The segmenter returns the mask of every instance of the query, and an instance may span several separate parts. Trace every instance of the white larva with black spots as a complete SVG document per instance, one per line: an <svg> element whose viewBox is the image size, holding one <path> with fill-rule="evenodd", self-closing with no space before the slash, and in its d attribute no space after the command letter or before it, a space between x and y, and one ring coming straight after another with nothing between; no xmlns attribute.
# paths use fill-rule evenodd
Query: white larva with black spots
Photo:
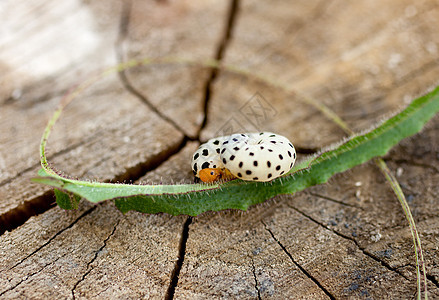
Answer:
<svg viewBox="0 0 439 300"><path fill-rule="evenodd" d="M236 177L243 180L254 181L270 181L289 172L295 163L296 155L295 149L291 142L285 137L269 132L262 132L260 133L235 134L209 140L208 142L200 146L193 156L192 162L192 166L195 176L206 182L211 182L221 178Z"/></svg>
<svg viewBox="0 0 439 300"><path fill-rule="evenodd" d="M295 162L296 154L294 147L287 138L270 132L264 132L260 133L234 134L224 141L221 150L221 155L222 161L226 168L235 176L243 180L258 181L270 181L287 173L293 166Z"/></svg>
<svg viewBox="0 0 439 300"><path fill-rule="evenodd" d="M225 136L211 139L207 142L199 146L199 147L192 157L192 162L191 164L193 172L196 177L200 178L200 171L204 169L215 169L222 170L226 167L222 163L220 156L220 152L222 144L228 136Z"/></svg>

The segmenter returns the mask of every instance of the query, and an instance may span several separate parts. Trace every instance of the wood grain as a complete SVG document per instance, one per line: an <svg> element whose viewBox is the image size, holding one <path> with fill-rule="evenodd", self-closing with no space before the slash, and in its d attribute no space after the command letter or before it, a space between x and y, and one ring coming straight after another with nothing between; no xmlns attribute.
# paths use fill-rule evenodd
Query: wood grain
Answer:
<svg viewBox="0 0 439 300"><path fill-rule="evenodd" d="M400 205L383 176L373 163L368 163L336 176L327 183L290 196L277 197L244 212L230 211L203 214L197 217L120 213L111 202L94 206L83 201L77 211L64 211L54 206L53 192L46 187L30 183L39 168L38 146L45 124L63 96L71 87L121 61L146 57L174 57L199 60L216 58L252 74L266 76L287 87L287 92L250 77L221 70L163 64L133 68L121 74L113 74L94 84L69 105L56 126L48 144L49 161L59 170L71 176L90 180L159 183L193 182L189 159L200 142L229 131L269 130L288 136L301 151L300 156L345 138L345 133L313 107L302 101L300 95L305 95L329 106L356 131L365 130L435 86L439 75L439 7L434 0L338 1L177 1L113 1L108 2L39 0L22 2L4 1L0 4L0 71L0 230L0 296L5 299L44 298L124 298L181 299L236 298L240 299L411 298L416 294L415 258L409 228ZM439 297L438 215L439 120L436 116L420 134L402 142L384 158L400 182L418 227L424 251L430 299Z"/></svg>

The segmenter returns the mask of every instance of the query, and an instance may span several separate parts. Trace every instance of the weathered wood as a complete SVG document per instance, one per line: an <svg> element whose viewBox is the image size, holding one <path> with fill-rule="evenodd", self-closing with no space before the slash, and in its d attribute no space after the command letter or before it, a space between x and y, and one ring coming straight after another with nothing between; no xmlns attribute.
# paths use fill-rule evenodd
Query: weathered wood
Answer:
<svg viewBox="0 0 439 300"><path fill-rule="evenodd" d="M158 297L166 293L170 277L178 251L182 218L159 215L146 216L138 214L128 214L124 216L110 204L93 207L84 204L85 213L75 212L64 213L57 208L31 220L19 229L11 233L5 233L2 237L2 268L1 283L2 297L11 298L31 298L100 297L111 298L115 295L135 297Z"/></svg>
<svg viewBox="0 0 439 300"><path fill-rule="evenodd" d="M438 83L439 6L433 1L294 1L238 1L234 22L230 22L229 3L218 1L169 2L165 1L112 1L111 5L90 2L40 0L31 2L4 1L0 6L0 25L9 34L0 36L0 127L0 216L31 215L32 205L54 201L50 189L29 182L38 169L38 144L46 122L66 91L84 78L123 59L170 56L203 60L216 57L223 46L222 59L225 63L274 79L291 89L292 95L253 79L221 70L212 78L210 69L162 64L131 69L121 77L114 74L95 84L68 107L55 128L48 145L49 161L58 169L72 176L96 180L130 180L149 183L191 182L190 157L200 141L187 141L187 137L207 139L230 130L271 130L287 136L302 150L311 150L326 146L345 137L345 133L313 107L300 101L301 93L328 105L356 131L364 130ZM293 298L412 298L416 291L415 261L409 228L399 203L383 177L372 162L334 177L328 184L310 188L293 196L277 197L244 212L205 213L195 218L148 215L132 212L122 215L111 202L94 206L82 201L78 211L63 211L56 207L45 207L42 213L0 237L0 295L4 298L162 298ZM430 297L439 297L438 214L439 120L436 116L421 133L395 147L385 158L401 184L417 223L424 251ZM202 128L205 98L209 101L206 127ZM232 25L230 38L225 36L227 23Z"/></svg>
<svg viewBox="0 0 439 300"><path fill-rule="evenodd" d="M221 3L212 0L206 1L177 2L171 6L166 3L143 1L134 1L127 20L127 30L121 48L125 54L126 59L144 57L151 57L158 58L168 56L181 59L203 60L215 58L217 49L224 29L227 11L227 3ZM191 137L196 137L204 116L205 85L210 73L208 69L193 68L162 64L145 67L134 68L127 71L127 79L131 86L142 93L159 112L172 120L186 134Z"/></svg>
<svg viewBox="0 0 439 300"><path fill-rule="evenodd" d="M55 147L49 146L48 154L55 153L51 160L58 169L74 177L86 178L92 180L107 180L116 178L130 172L136 172L137 168L147 167L149 161L157 160L167 153L176 149L182 141L183 135L169 124L162 120L130 94L123 89L117 77L108 78L103 85L98 84L94 90L87 93L67 107L65 113L53 133L53 138ZM2 204L3 211L10 209L22 202L36 197L34 193L28 194L29 185L25 182L35 176L37 169L38 143L35 143L33 156L34 160L34 165L31 169L20 176L11 177L10 181L6 183L0 194L4 200ZM38 191L48 190L38 186ZM161 135L153 134L160 131Z"/></svg>

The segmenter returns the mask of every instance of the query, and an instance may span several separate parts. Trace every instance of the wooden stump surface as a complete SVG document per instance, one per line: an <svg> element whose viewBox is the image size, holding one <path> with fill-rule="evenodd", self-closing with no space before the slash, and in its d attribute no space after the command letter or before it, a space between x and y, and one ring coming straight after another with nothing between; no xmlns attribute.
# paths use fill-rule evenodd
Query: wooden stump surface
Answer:
<svg viewBox="0 0 439 300"><path fill-rule="evenodd" d="M79 83L120 62L147 57L173 57L203 61L217 59L255 75L270 78L290 89L295 94L267 85L254 77L187 65L161 64L132 68L120 74L115 73L95 83L68 106L50 137L47 150L51 164L69 176L92 180L161 183L191 182L190 157L200 142L229 131L272 131L287 136L299 148L299 158L346 137L345 133L314 107L302 101L298 95L305 95L330 107L357 132L365 130L407 105L413 98L427 92L439 83L439 4L433 0L340 1L266 1L246 0L224 1L56 1L52 0L24 1L3 0L0 6L0 299L70 298L233 299L323 299L328 298L401 299L414 298L416 293L415 257L409 226L399 203L384 177L373 163L367 163L334 177L327 183L293 195L277 197L246 211L209 212L196 217L120 213L112 202L93 205L81 200L79 210L65 212L54 205L54 194L50 188L29 182L39 169L39 143L45 125L65 93ZM418 227L424 253L430 299L439 298L439 118L435 117L422 132L402 142L384 158L401 184Z"/></svg>

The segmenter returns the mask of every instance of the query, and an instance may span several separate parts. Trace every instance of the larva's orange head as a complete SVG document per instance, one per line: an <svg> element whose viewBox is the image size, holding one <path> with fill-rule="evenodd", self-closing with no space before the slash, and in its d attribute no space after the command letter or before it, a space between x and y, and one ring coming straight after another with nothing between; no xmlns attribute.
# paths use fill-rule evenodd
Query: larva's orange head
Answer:
<svg viewBox="0 0 439 300"><path fill-rule="evenodd" d="M216 168L206 168L199 171L199 178L204 182L213 182L220 179L222 175L222 173L220 169Z"/></svg>

